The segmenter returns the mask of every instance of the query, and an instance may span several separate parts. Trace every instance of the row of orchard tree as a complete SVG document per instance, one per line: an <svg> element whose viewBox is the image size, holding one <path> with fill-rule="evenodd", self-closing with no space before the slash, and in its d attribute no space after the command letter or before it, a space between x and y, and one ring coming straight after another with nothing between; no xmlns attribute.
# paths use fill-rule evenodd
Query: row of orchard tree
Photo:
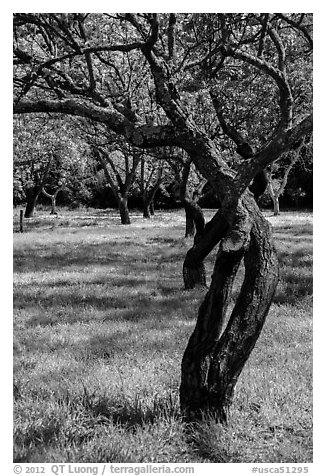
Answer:
<svg viewBox="0 0 326 476"><path fill-rule="evenodd" d="M56 213L57 198L59 203L74 207L80 205L91 207L99 207L116 206L120 211L122 224L130 224L129 203L143 209L144 218L150 218L154 211L154 202L164 207L174 206L196 196L196 200L201 197L201 191L207 181L196 170L182 149L170 147L148 151L132 146L124 139L95 123L62 116L58 118L40 114L27 118L19 115L14 121L14 205L26 203L25 218L32 217L38 202L52 203L52 213Z"/></svg>
<svg viewBox="0 0 326 476"><path fill-rule="evenodd" d="M187 201L211 208L217 207L218 203L212 189L193 165L182 149L167 147L163 150L145 151L131 146L122 138L94 124L64 116L57 117L40 114L35 117L17 117L14 121L14 169L13 194L14 206L25 204L25 218L33 217L37 202L52 204L51 213L56 214L56 204L67 205L73 208L80 205L96 208L119 207L122 224L130 223L129 206L133 208L142 208L144 217L149 218L154 212L155 207L168 208L184 205L187 211ZM268 185L258 203L263 207L273 206L275 215L280 212L280 198L285 207L312 208L312 145L310 141L298 151L291 151L282 155L280 159L266 170Z"/></svg>
<svg viewBox="0 0 326 476"><path fill-rule="evenodd" d="M283 187L279 177L288 178L300 160L309 171L311 159L312 113L312 15L267 13L195 14L23 14L14 16L14 113L26 126L17 125L27 136L32 114L43 114L47 120L35 131L38 154L44 153L43 138L48 132L57 139L58 145L49 147L39 179L38 191L44 187L43 178L51 168L51 161L62 161L63 179L58 179L58 188L67 180L81 184L78 173L92 180L94 168L102 173L120 208L122 217L127 216L126 205L130 183L138 176L140 190L146 190L139 177L152 175L163 181L166 164L175 178L172 190L186 206L196 225L194 244L184 261L184 276L190 287L203 280L205 257L218 245L215 265L210 286L198 313L198 320L183 357L179 404L186 418L193 419L208 411L225 420L238 377L262 329L278 280L278 266L272 240L271 228L256 203L268 186L276 204ZM210 222L206 223L195 202L199 194L208 193L210 188L218 203L218 210ZM233 282L242 261L245 269L242 286L231 313L227 313ZM185 187L186 179L193 176L192 167L197 171L196 197ZM278 185L268 178L271 173L278 179ZM25 148L24 141L18 140L17 149ZM51 121L55 117L63 118L62 123ZM66 116L75 118L71 123Z"/></svg>

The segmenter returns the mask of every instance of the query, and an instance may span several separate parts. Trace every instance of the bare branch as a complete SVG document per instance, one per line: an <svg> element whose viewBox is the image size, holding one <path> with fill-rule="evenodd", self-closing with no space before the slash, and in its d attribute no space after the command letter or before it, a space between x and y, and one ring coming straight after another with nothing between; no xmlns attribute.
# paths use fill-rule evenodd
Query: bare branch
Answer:
<svg viewBox="0 0 326 476"><path fill-rule="evenodd" d="M174 126L168 125L155 126L146 124L140 125L130 122L125 116L114 109L112 105L104 108L91 103L85 100L76 98L70 98L59 100L41 100L37 101L29 100L22 100L14 105L14 114L21 114L43 112L64 113L76 116L85 117L94 121L106 124L112 131L123 135L132 144L138 147L144 148L148 148L160 146L167 146L180 145L181 138L180 135Z"/></svg>
<svg viewBox="0 0 326 476"><path fill-rule="evenodd" d="M305 26L301 24L303 19L304 14L301 15L301 19L297 22L293 20L285 15L281 13L279 13L276 15L294 28L302 32L308 43L311 50L313 49L313 40L308 30Z"/></svg>
<svg viewBox="0 0 326 476"><path fill-rule="evenodd" d="M310 135L312 133L313 125L313 119L311 114L290 129L280 131L260 150L256 153L254 157L243 164L234 180L234 186L238 196L240 196L249 185L252 178L257 175L260 171L264 170L267 166L276 161L281 154L290 150L296 149L306 135Z"/></svg>
<svg viewBox="0 0 326 476"><path fill-rule="evenodd" d="M280 93L279 104L281 115L278 129L291 127L293 113L292 109L293 105L293 100L291 91L285 71L281 71L275 68L266 61L251 54L231 47L226 47L226 54L240 60L252 65L253 66L273 78L277 85Z"/></svg>
<svg viewBox="0 0 326 476"><path fill-rule="evenodd" d="M279 70L283 73L285 73L285 50L284 46L280 37L275 29L269 26L267 29L268 33L274 44L277 50L278 56L278 64Z"/></svg>
<svg viewBox="0 0 326 476"><path fill-rule="evenodd" d="M237 146L237 152L245 159L247 159L254 156L254 151L246 139L230 124L225 120L224 116L221 102L218 96L216 91L211 88L209 92L211 97L214 108L220 124L224 133L234 141Z"/></svg>
<svg viewBox="0 0 326 476"><path fill-rule="evenodd" d="M176 15L177 14L171 13L170 13L169 17L168 32L167 30L168 40L168 46L169 60L172 60L174 56L175 36Z"/></svg>
<svg viewBox="0 0 326 476"><path fill-rule="evenodd" d="M261 57L263 53L264 46L267 29L267 26L269 18L269 14L267 13L263 15L263 19L261 19L262 27L261 33L259 41L259 45L257 55L259 57Z"/></svg>

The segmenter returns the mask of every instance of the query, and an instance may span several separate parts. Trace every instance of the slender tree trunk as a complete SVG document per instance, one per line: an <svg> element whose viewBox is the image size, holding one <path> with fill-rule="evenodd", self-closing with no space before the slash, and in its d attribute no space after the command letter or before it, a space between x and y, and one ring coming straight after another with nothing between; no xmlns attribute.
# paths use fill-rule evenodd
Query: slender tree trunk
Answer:
<svg viewBox="0 0 326 476"><path fill-rule="evenodd" d="M194 244L199 242L204 233L205 225L205 220L204 215L200 207L194 202L187 199L183 199L186 215L186 232L185 237L194 236ZM185 289L192 289L198 286L206 286L206 272L203 260L196 263L196 266L183 266L183 274Z"/></svg>
<svg viewBox="0 0 326 476"><path fill-rule="evenodd" d="M129 225L131 223L130 218L128 206L128 198L124 196L121 196L119 199L119 209L121 221L121 224L125 225Z"/></svg>
<svg viewBox="0 0 326 476"><path fill-rule="evenodd" d="M157 192L158 191L161 181L160 178L152 189L145 191L145 189L142 196L143 200L143 217L146 218L151 218L152 215L154 215L154 199Z"/></svg>
<svg viewBox="0 0 326 476"><path fill-rule="evenodd" d="M150 219L151 217L150 207L150 203L147 197L143 197L143 217L147 219Z"/></svg>
<svg viewBox="0 0 326 476"><path fill-rule="evenodd" d="M56 215L57 214L56 209L56 198L57 197L53 196L51 198L51 213L52 215Z"/></svg>
<svg viewBox="0 0 326 476"><path fill-rule="evenodd" d="M24 214L23 210L20 210L20 231L22 234L24 230L23 225L23 216Z"/></svg>
<svg viewBox="0 0 326 476"><path fill-rule="evenodd" d="M272 198L273 202L273 208L274 216L276 216L280 215L280 212L279 199L278 195L274 195Z"/></svg>
<svg viewBox="0 0 326 476"><path fill-rule="evenodd" d="M197 323L183 357L180 396L181 408L186 417L191 420L201 418L207 411L221 421L226 421L228 408L231 403L236 382L260 334L275 291L278 279L278 264L271 238L271 227L262 215L253 199L247 197L245 207L249 217L242 222L237 220L223 238L218 251L210 288L199 310ZM242 259L244 259L245 271L244 281L228 322L226 313L229 305L233 282Z"/></svg>
<svg viewBox="0 0 326 476"><path fill-rule="evenodd" d="M273 208L274 216L278 216L280 213L279 199L280 195L278 192L274 191L273 187L271 183L269 183L268 186L268 191L273 203Z"/></svg>

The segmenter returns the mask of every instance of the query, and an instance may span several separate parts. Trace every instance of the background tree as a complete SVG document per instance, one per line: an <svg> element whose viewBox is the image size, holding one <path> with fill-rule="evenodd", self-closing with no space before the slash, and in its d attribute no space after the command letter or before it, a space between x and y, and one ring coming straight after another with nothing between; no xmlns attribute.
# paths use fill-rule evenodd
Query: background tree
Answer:
<svg viewBox="0 0 326 476"><path fill-rule="evenodd" d="M272 164L268 173L268 192L272 200L274 215L276 216L280 214L280 205L279 201L281 196L284 194L290 174L293 170L296 163L301 162L301 167L307 167L311 157L311 144L302 143L297 149L286 153L277 161Z"/></svg>
<svg viewBox="0 0 326 476"><path fill-rule="evenodd" d="M186 219L186 224L185 237L193 237L196 232L199 236L202 232L205 224L205 220L203 212L197 203L201 195L203 189L206 182L196 169L192 166L192 162L190 157L182 151L177 150L172 153L172 157L170 157L169 163L175 178L175 183L173 187L174 193L179 201L180 200L185 209Z"/></svg>
<svg viewBox="0 0 326 476"><path fill-rule="evenodd" d="M53 118L43 115L31 116L28 121L23 117L15 118L14 125L14 176L15 180L14 197L16 194L16 202L26 202L25 218L32 217L37 203L41 196L43 189L53 198L64 188L64 195L69 201L74 195L74 200L84 194L84 198L90 194L83 189L84 182L93 173L89 150L85 141L77 133L76 126L67 116Z"/></svg>
<svg viewBox="0 0 326 476"><path fill-rule="evenodd" d="M57 214L56 209L56 201L58 193L64 188L64 184L58 184L58 187L54 190L53 194L47 192L43 186L42 191L42 193L51 200L51 213L52 215L56 215Z"/></svg>
<svg viewBox="0 0 326 476"><path fill-rule="evenodd" d="M164 159L154 158L148 154L142 154L140 161L140 170L136 179L139 188L139 192L142 198L143 210L143 218L151 218L155 211L154 202L155 196L160 188L164 180L167 168Z"/></svg>
<svg viewBox="0 0 326 476"><path fill-rule="evenodd" d="M25 218L29 218L33 216L36 205L43 188L47 180L49 173L54 161L54 155L58 152L55 145L55 128L53 124L46 123L43 117L37 117L32 122L22 118L14 121L14 175L16 184L20 191L19 198L26 200ZM44 134L48 136L48 141L44 143Z"/></svg>
<svg viewBox="0 0 326 476"><path fill-rule="evenodd" d="M92 149L93 154L103 170L107 184L114 196L120 213L121 224L126 225L130 224L130 216L128 206L128 199L135 182L137 170L140 163L143 152L137 148L133 147L104 127L100 127L92 123L86 132L87 141Z"/></svg>
<svg viewBox="0 0 326 476"><path fill-rule="evenodd" d="M202 260L215 245L219 244L210 287L199 310L197 323L183 357L180 396L181 409L188 419L200 418L207 410L225 422L237 380L260 334L274 294L278 279L278 264L272 241L271 227L260 211L252 194L247 190L254 178L284 153L294 148L312 129L311 103L307 101L302 115L305 91L292 94L295 87L290 74L298 63L311 64L311 16L303 14L172 14L153 14L98 15L20 14L15 16L15 92L14 113L53 112L83 116L104 124L114 132L123 135L131 145L144 149L161 146L176 146L185 150L203 177L210 183L220 202L220 208L201 238L193 248L193 257ZM182 88L187 80L203 89L211 110L221 123L222 116L227 127L223 131L235 145L236 160L225 161L219 144L196 119L194 96ZM119 82L120 66L128 62L133 64L133 74L125 73L132 85L122 103L115 103L115 80ZM242 287L231 313L227 313L233 282L242 261L245 269ZM246 89L249 81L253 86L252 93L260 98L262 83L265 95L267 83L270 90L268 101L263 104L258 99L253 103ZM246 110L248 118L246 123L231 121L228 112L232 108L236 116L240 96L241 111ZM146 123L146 113L153 110L151 102L155 101L157 110L164 111L164 120L155 118L152 124ZM239 72L229 97L223 97L229 76L234 70ZM255 121L261 122L260 129L254 127ZM104 83L106 76L111 81Z"/></svg>

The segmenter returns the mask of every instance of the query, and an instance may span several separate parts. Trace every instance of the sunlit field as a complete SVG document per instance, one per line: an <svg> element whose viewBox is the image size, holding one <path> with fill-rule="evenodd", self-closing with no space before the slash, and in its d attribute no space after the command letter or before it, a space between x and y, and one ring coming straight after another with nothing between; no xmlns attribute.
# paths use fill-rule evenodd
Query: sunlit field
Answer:
<svg viewBox="0 0 326 476"><path fill-rule="evenodd" d="M262 334L239 379L227 427L210 420L188 426L181 419L178 398L181 358L196 321L197 311L206 290L184 291L182 276L182 261L193 240L184 238L185 219L182 211L158 212L152 220L144 220L140 213L131 213L132 225L122 227L117 212L92 210L60 211L58 217L51 217L47 211L39 211L34 219L25 220L25 233L19 233L18 209L14 219L14 462L179 462L266 462L312 462L312 213L283 213L279 218L265 212L273 226L281 271L280 282ZM207 260L207 269L210 276L214 260L214 252ZM210 218L214 211L205 211L206 218Z"/></svg>

